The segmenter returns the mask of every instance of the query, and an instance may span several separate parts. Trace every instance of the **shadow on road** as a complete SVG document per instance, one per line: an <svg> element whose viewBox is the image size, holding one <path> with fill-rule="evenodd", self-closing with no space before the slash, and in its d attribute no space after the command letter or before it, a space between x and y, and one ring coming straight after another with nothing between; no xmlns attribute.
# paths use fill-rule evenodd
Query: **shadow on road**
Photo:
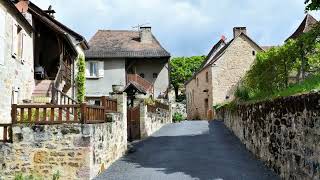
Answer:
<svg viewBox="0 0 320 180"><path fill-rule="evenodd" d="M182 173L191 177L189 179L211 180L218 179L222 179L226 180L230 179L261 180L279 179L278 176L265 167L261 161L256 160L252 154L246 150L245 146L224 126L223 122L218 121L210 122L187 122L180 124L171 125L162 129L152 137L135 145L136 151L126 156L120 160L124 164L133 164L135 169L146 168L150 171L146 172L146 176L153 171L161 172L167 174ZM193 127L191 123L199 123L198 127L203 126L200 131L197 126ZM172 126L181 126L175 130ZM112 174L112 166L108 171ZM147 176L139 179L149 179ZM136 170L130 170L129 173L132 173ZM190 132L188 136L186 132Z"/></svg>

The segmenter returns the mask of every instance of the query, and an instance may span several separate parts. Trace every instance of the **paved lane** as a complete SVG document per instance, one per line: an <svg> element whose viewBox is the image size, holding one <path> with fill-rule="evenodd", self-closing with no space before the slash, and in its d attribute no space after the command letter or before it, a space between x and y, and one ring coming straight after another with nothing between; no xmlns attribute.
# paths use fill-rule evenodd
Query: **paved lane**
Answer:
<svg viewBox="0 0 320 180"><path fill-rule="evenodd" d="M236 137L224 126L223 122L217 121L210 123L203 121L190 121L177 124L171 124L164 127L157 132L151 137L144 141L135 144L136 152L129 154L116 162L100 176L95 179L120 180L223 180L269 180L278 179L280 178L264 166L263 163L255 159L253 155L249 153Z"/></svg>

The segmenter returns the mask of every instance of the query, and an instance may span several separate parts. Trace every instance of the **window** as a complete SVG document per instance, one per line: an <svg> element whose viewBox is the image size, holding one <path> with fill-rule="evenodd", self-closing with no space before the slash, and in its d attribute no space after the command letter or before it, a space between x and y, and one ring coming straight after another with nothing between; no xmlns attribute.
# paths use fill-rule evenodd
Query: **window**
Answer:
<svg viewBox="0 0 320 180"><path fill-rule="evenodd" d="M197 86L199 86L199 79L197 77L196 82Z"/></svg>
<svg viewBox="0 0 320 180"><path fill-rule="evenodd" d="M140 73L140 76L143 78L145 78L145 74L144 73Z"/></svg>
<svg viewBox="0 0 320 180"><path fill-rule="evenodd" d="M252 55L255 56L256 54L256 52L254 51L252 51Z"/></svg>
<svg viewBox="0 0 320 180"><path fill-rule="evenodd" d="M101 101L99 100L95 100L94 103L94 105L99 106L101 105Z"/></svg>
<svg viewBox="0 0 320 180"><path fill-rule="evenodd" d="M98 62L89 62L89 76L92 77L98 77Z"/></svg>
<svg viewBox="0 0 320 180"><path fill-rule="evenodd" d="M206 81L208 84L209 80L209 75L207 71L206 73Z"/></svg>
<svg viewBox="0 0 320 180"><path fill-rule="evenodd" d="M158 76L158 74L157 73L153 73L153 78L157 78Z"/></svg>

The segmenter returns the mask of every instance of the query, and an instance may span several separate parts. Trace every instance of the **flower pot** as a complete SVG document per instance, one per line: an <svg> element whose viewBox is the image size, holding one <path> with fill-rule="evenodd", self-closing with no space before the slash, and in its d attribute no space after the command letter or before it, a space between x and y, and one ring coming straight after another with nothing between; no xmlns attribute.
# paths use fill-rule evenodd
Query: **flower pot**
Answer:
<svg viewBox="0 0 320 180"><path fill-rule="evenodd" d="M112 88L113 92L118 93L122 92L124 87L123 85L112 85Z"/></svg>

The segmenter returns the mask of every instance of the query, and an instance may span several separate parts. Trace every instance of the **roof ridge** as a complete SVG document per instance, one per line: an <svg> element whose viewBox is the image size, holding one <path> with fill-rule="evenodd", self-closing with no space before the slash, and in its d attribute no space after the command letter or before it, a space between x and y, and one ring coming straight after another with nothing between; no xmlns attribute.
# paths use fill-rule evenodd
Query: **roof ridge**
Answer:
<svg viewBox="0 0 320 180"><path fill-rule="evenodd" d="M115 32L138 32L140 31L132 30L116 30L104 29L100 29L97 31L102 31Z"/></svg>

